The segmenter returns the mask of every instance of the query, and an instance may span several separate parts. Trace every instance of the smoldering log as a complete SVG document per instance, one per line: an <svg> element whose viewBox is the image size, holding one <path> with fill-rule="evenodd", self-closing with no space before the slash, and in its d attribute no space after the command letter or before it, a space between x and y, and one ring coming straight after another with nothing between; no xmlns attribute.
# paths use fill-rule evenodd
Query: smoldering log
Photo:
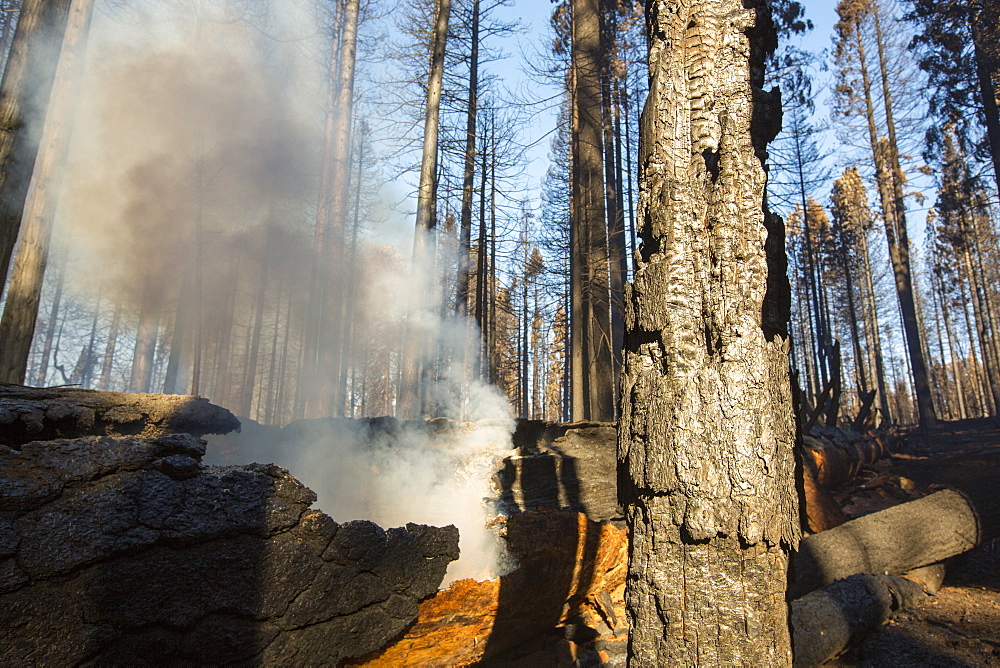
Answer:
<svg viewBox="0 0 1000 668"><path fill-rule="evenodd" d="M798 597L840 579L859 573L901 574L919 567L935 563L973 548L983 540L984 532L976 507L966 494L953 490L944 490L930 495L852 520L832 529L815 534L802 540L793 560L793 582L789 590L793 597Z"/></svg>
<svg viewBox="0 0 1000 668"><path fill-rule="evenodd" d="M240 429L239 421L231 412L200 397L184 395L134 394L67 388L33 388L20 385L0 383L0 445L17 448L31 441L90 436L132 436L153 437L167 433L185 433L198 437L208 434L223 434Z"/></svg>

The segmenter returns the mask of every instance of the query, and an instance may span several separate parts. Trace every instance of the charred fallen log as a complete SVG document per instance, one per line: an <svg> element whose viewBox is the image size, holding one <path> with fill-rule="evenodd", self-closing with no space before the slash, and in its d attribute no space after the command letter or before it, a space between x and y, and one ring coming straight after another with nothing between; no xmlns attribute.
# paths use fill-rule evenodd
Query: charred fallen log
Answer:
<svg viewBox="0 0 1000 668"><path fill-rule="evenodd" d="M791 613L794 665L805 667L818 666L841 653L851 642L877 628L900 610L911 607L926 597L924 589L920 584L906 578L888 575L856 574L828 585L792 602Z"/></svg>
<svg viewBox="0 0 1000 668"><path fill-rule="evenodd" d="M417 616L419 601L437 591L449 562L458 557L458 530L415 525L385 530L366 520L341 524L309 506L317 497L282 468L272 465L202 466L205 443L188 435L168 434L149 439L93 437L27 443L17 450L0 445L0 634L5 662L14 665L148 665L283 664L327 665L377 649L399 635Z"/></svg>
<svg viewBox="0 0 1000 668"><path fill-rule="evenodd" d="M166 433L186 433L198 437L208 434L222 434L239 429L239 421L231 412L200 397L181 395L134 394L66 388L36 388L0 383L0 445L16 448L31 441L90 436L132 436L153 437Z"/></svg>
<svg viewBox="0 0 1000 668"><path fill-rule="evenodd" d="M395 644L356 663L369 667L409 667L486 665L506 665L507 653L560 631L569 646L596 645L595 653L624 655L627 630L623 600L628 543L626 530L608 522L593 522L582 513L551 509L514 514L507 522L506 538L520 565L513 572L491 581L460 580L421 604L418 620Z"/></svg>
<svg viewBox="0 0 1000 668"><path fill-rule="evenodd" d="M815 427L811 433L803 435L804 464L811 469L817 483L828 488L833 488L855 477L864 467L869 466L888 453L890 437L885 434L866 433L827 427Z"/></svg>
<svg viewBox="0 0 1000 668"><path fill-rule="evenodd" d="M972 549L984 539L983 528L976 508L966 495L953 490L943 490L930 495L852 520L837 527L802 539L793 560L793 582L790 588L791 596L797 597L840 579L859 573L878 573L896 575L937 562Z"/></svg>

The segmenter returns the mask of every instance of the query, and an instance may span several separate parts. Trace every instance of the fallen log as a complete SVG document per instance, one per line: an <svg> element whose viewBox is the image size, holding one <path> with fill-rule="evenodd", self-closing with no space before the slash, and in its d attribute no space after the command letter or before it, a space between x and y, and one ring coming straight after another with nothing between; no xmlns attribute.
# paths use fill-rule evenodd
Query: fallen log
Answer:
<svg viewBox="0 0 1000 668"><path fill-rule="evenodd" d="M865 467L874 463L889 452L886 435L867 434L839 429L818 427L810 434L803 434L803 453L806 463L813 468L817 482L827 488L833 488L855 477Z"/></svg>
<svg viewBox="0 0 1000 668"><path fill-rule="evenodd" d="M820 665L840 654L853 641L874 630L902 609L911 607L927 597L922 585L906 578L888 575L856 574L812 592L792 602L791 609L794 666L809 667Z"/></svg>
<svg viewBox="0 0 1000 668"><path fill-rule="evenodd" d="M100 436L123 437L127 436L154 437L166 433L186 433L198 437L208 434L222 434L239 429L239 421L231 412L200 397L183 395L141 394L96 391L72 388L33 388L20 385L0 383L0 444L15 448L33 441Z"/></svg>
<svg viewBox="0 0 1000 668"><path fill-rule="evenodd" d="M979 516L974 505L965 494L952 490L942 491L852 520L832 529L802 539L793 559L793 582L789 589L793 599L840 579L859 573L879 573L896 575L943 560L971 549L980 543L984 536Z"/></svg>

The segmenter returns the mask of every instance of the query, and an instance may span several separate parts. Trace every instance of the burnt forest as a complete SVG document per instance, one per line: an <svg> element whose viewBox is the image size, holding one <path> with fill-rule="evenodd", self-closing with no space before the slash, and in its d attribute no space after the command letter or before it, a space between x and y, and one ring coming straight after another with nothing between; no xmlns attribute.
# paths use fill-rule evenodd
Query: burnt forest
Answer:
<svg viewBox="0 0 1000 668"><path fill-rule="evenodd" d="M1000 0L0 0L0 666L303 666L559 668L713 666L1000 666L1000 354Z"/></svg>

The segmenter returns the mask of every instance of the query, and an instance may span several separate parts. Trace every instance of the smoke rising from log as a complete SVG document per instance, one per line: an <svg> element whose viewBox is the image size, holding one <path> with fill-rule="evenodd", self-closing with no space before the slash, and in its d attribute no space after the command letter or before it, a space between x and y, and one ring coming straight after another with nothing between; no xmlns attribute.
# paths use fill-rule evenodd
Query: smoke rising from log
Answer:
<svg viewBox="0 0 1000 668"><path fill-rule="evenodd" d="M290 0L258 0L238 4L207 0L193 5L151 2L97 16L93 28L56 233L72 249L67 282L80 294L98 294L124 303L124 328L142 338L141 314L151 314L150 368L137 375L138 344L131 378L118 372L116 389L197 393L242 415L279 425L294 419L297 396L323 396L336 381L330 372L298 374L313 259L326 97L324 64L331 39L316 8ZM354 271L339 266L330 272L332 294L354 296L351 339L352 396L366 415L391 415L400 398L395 390L403 340L417 337L428 373L422 381L422 405L433 414L481 424L439 432L407 427L390 442L374 440L340 420L328 430L306 433L294 446L258 450L255 458L284 465L319 493L319 506L340 522L364 517L386 526L414 522L459 525L464 557L449 578L497 575L497 538L483 526L491 511L489 482L501 454L509 447L513 425L506 401L498 391L467 379L480 336L466 318L441 318L440 282L413 279L442 271L442 259L415 268L394 248L360 237ZM118 354L127 370L132 342L124 340Z"/></svg>
<svg viewBox="0 0 1000 668"><path fill-rule="evenodd" d="M309 219L309 193L315 192L318 171L319 115L322 111L320 72L306 57L307 45L261 45L267 38L234 18L228 22L224 3L202 3L202 19L181 13L184 8L171 3L146 5L144 11L95 20L82 96L75 120L74 143L60 212L75 252L83 253L94 275L84 277L94 286L102 277L132 289L131 300L164 300L151 306L168 306L199 250L212 259L205 263L204 298L209 305L223 287L224 260L235 249L249 250L250 262L263 262L263 254L251 250L267 242L267 261L278 267L302 266L309 248L291 243L295 230ZM308 34L316 46L319 32L301 16L276 33ZM284 8L267 7L269 17L290 19ZM159 284L139 294L149 280ZM254 275L252 267L243 267L244 275ZM290 238L275 245L273 236Z"/></svg>

